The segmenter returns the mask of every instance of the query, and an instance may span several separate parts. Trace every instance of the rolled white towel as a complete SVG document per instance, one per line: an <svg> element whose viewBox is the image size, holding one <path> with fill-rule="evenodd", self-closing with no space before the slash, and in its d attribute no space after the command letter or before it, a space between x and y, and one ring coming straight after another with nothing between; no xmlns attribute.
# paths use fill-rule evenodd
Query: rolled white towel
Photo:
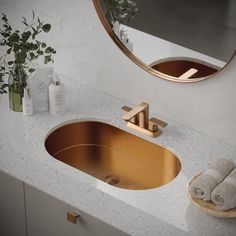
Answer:
<svg viewBox="0 0 236 236"><path fill-rule="evenodd" d="M213 191L211 195L211 199L214 204L216 204L218 209L221 210L226 210L231 209L236 207L236 167L224 180L224 181L219 184Z"/></svg>
<svg viewBox="0 0 236 236"><path fill-rule="evenodd" d="M205 201L210 201L211 199L211 194L215 187L224 180L224 179L235 167L235 165L233 161L221 158L219 158L214 161L207 170L203 172L200 176L193 180L190 186L190 195L193 197L197 198L202 199Z"/></svg>

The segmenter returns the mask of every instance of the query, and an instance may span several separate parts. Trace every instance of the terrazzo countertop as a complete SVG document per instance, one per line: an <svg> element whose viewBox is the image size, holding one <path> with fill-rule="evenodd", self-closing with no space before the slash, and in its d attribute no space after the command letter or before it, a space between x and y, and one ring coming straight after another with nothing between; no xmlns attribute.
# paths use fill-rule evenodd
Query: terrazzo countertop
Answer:
<svg viewBox="0 0 236 236"><path fill-rule="evenodd" d="M151 115L169 122L162 135L154 139L140 134L126 127L126 123L120 118L124 114L120 107L124 105L130 105L75 80L61 76L66 85L67 95L66 99L67 107L66 113L60 116L54 116L48 113L36 114L31 117L25 117L20 113L9 111L7 95L0 99L0 169L31 185L48 193L53 196L106 222L132 235L182 235L180 236L191 235L221 236L236 235L236 219L220 219L205 214L190 203L186 193L186 187L190 178L197 173L207 167L209 162L218 157L224 157L236 160L236 148L216 140L157 115ZM183 164L180 173L171 183L155 189L134 191L116 188L59 161L50 156L45 150L44 141L50 130L59 125L70 120L93 120L102 121L120 128L152 142L163 146L174 152ZM149 110L152 114L152 106Z"/></svg>

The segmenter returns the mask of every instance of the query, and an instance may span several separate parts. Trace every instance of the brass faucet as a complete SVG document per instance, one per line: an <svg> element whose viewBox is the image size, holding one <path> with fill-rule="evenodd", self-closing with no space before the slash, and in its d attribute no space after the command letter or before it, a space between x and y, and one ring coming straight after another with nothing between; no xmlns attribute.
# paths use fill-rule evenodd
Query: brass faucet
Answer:
<svg viewBox="0 0 236 236"><path fill-rule="evenodd" d="M140 132L148 135L152 137L156 137L160 135L162 132L159 128L160 125L163 128L167 126L167 123L158 119L154 118L149 119L149 104L144 102L141 103L141 104L133 108L133 109L129 107L125 106L122 107L123 110L127 111L127 113L121 117L126 121L127 121L127 126L136 130Z"/></svg>

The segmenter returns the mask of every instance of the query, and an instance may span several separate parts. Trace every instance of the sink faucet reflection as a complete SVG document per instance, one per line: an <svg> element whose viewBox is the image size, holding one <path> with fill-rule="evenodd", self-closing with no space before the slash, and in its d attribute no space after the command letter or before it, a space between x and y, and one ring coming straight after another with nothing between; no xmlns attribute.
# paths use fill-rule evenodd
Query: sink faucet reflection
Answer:
<svg viewBox="0 0 236 236"><path fill-rule="evenodd" d="M160 135L162 132L159 127L160 126L163 128L167 126L167 123L158 119L154 118L149 119L149 104L144 102L141 103L141 104L133 108L133 109L129 107L125 106L121 108L127 112L127 113L121 117L126 121L127 121L127 126L152 137L156 137Z"/></svg>

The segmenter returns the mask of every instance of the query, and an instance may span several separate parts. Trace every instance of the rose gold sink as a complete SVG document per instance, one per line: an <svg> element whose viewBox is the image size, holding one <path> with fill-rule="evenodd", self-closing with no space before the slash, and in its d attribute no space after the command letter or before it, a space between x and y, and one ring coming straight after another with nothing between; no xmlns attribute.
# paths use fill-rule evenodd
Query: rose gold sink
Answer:
<svg viewBox="0 0 236 236"><path fill-rule="evenodd" d="M111 125L99 122L89 121L66 124L50 133L45 142L46 151L55 158L88 174L110 184L120 188L137 190L144 189L156 188L171 182L179 173L181 166L179 159L170 151L158 145L154 144Z"/></svg>

